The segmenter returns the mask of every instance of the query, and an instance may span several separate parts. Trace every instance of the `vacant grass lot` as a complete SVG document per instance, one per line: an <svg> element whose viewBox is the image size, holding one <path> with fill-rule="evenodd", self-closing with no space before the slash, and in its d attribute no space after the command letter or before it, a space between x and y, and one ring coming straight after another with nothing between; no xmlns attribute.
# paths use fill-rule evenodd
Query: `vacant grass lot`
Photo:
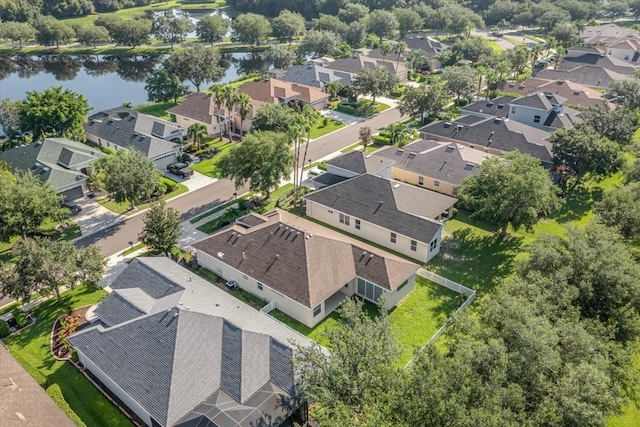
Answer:
<svg viewBox="0 0 640 427"><path fill-rule="evenodd" d="M151 206L155 201L144 203L136 206L136 210L130 210L131 204L128 202L124 202L118 203L108 197L108 196L101 199L97 200L98 203L115 213L120 214L130 215ZM162 197L162 200L168 200L188 191L188 188L182 184L176 182L166 177L162 177L163 181L168 184L177 186L176 190L169 193Z"/></svg>
<svg viewBox="0 0 640 427"><path fill-rule="evenodd" d="M18 361L54 399L71 418L80 426L119 426L128 427L132 425L96 388L69 363L58 361L53 358L49 349L49 343L52 326L56 318L65 313L64 305L76 308L97 303L108 294L102 290L94 290L81 286L63 294L64 304L59 303L55 297L35 307L32 313L37 320L34 325L12 336L5 338L4 342ZM61 393L56 394L57 386Z"/></svg>

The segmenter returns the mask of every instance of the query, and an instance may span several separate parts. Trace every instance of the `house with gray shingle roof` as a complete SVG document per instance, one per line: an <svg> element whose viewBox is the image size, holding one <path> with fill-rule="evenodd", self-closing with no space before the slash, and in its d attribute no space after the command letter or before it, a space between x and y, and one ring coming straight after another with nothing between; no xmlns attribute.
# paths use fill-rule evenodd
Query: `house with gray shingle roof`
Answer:
<svg viewBox="0 0 640 427"><path fill-rule="evenodd" d="M595 26L585 26L581 33L580 37L586 45L594 45L602 48L603 52L614 58L636 64L640 58L640 35L637 31L630 29L621 27L612 23Z"/></svg>
<svg viewBox="0 0 640 427"><path fill-rule="evenodd" d="M82 143L63 138L46 138L45 140L13 148L0 154L0 160L5 161L14 170L24 172L29 171L44 181L49 182L59 194L63 195L68 200L76 200L88 193L87 182L89 178L89 166L94 162L105 156L101 151Z"/></svg>
<svg viewBox="0 0 640 427"><path fill-rule="evenodd" d="M181 150L181 142L186 135L186 127L151 116L140 113L130 108L124 107L117 107L112 109L101 111L90 116L84 127L88 140L101 146L116 149L133 149L142 153L152 161L158 169L164 171L169 163L175 163Z"/></svg>
<svg viewBox="0 0 640 427"><path fill-rule="evenodd" d="M303 345L313 345L308 339L262 312L254 309L175 263L158 258L136 258L114 281L111 293L94 311L96 317L90 327L81 330L68 339L77 352L80 363L142 420L149 426L210 426L229 427L266 425L279 426L295 414L301 404L291 361L295 348L292 341Z"/></svg>
<svg viewBox="0 0 640 427"><path fill-rule="evenodd" d="M603 94L587 86L566 80L550 80L531 77L522 82L509 81L499 83L499 89L506 92L519 94L522 96L537 92L552 93L567 98L566 105L585 107L602 107L610 109L614 109L615 105L604 98Z"/></svg>
<svg viewBox="0 0 640 427"><path fill-rule="evenodd" d="M386 69L397 76L400 81L407 81L407 68L405 63L401 61L397 61L391 56L387 59L376 58L367 56L362 54L355 54L354 56L346 58L334 59L325 57L312 61L315 65L316 80L323 83L332 82L341 82L350 86L354 80L364 67L382 67Z"/></svg>
<svg viewBox="0 0 640 427"><path fill-rule="evenodd" d="M305 195L306 215L325 223L422 262L427 262L439 253L443 225L442 218L447 215L457 199L446 195L388 179L368 174L364 174Z"/></svg>
<svg viewBox="0 0 640 427"><path fill-rule="evenodd" d="M386 308L392 308L413 289L417 270L419 265L336 231L284 211L277 209L263 215L252 213L248 215L261 221L250 221L242 217L233 224L194 244L199 264L226 280L234 280L240 288L268 302L273 302L276 308L305 325L312 327L330 314L348 297L356 295L375 303L384 295Z"/></svg>

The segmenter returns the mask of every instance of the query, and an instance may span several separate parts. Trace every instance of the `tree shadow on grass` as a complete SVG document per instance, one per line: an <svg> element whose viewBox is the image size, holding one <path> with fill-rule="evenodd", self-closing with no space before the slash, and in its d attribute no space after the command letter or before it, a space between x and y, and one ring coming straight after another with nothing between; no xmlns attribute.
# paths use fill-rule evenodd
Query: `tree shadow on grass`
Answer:
<svg viewBox="0 0 640 427"><path fill-rule="evenodd" d="M602 198L604 193L601 187L591 187L579 186L571 192L565 200L565 203L555 212L549 217L560 223L566 223L579 220L585 216L591 211L594 202L602 200Z"/></svg>
<svg viewBox="0 0 640 427"><path fill-rule="evenodd" d="M427 269L470 288L477 290L479 296L491 290L500 280L513 272L515 257L520 250L524 237L511 235L503 237L496 234L488 235L479 235L469 228L463 228L453 232L451 236L443 241L440 254L426 266Z"/></svg>

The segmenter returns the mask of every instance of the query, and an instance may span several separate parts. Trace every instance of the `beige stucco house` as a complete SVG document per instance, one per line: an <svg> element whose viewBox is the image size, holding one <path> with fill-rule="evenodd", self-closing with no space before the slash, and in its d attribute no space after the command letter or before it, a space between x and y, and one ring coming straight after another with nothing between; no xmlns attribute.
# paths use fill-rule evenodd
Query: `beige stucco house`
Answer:
<svg viewBox="0 0 640 427"><path fill-rule="evenodd" d="M227 280L235 280L239 287L267 302L273 302L277 309L309 327L313 327L337 308L344 299L356 295L375 303L384 294L387 308L392 308L413 289L418 265L315 223L281 210L277 209L264 215L252 213L238 220L232 225L194 244L199 265Z"/></svg>
<svg viewBox="0 0 640 427"><path fill-rule="evenodd" d="M442 194L373 175L364 174L313 192L305 196L306 212L308 216L402 254L425 263L439 253L444 219L448 216L457 199Z"/></svg>

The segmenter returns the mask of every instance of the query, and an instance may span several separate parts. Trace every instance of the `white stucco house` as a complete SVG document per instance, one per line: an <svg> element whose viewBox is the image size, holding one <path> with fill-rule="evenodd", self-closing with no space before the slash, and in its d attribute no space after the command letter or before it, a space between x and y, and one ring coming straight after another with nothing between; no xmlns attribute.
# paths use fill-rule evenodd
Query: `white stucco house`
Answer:
<svg viewBox="0 0 640 427"><path fill-rule="evenodd" d="M275 308L309 327L313 327L337 308L345 298L355 295L375 303L384 294L387 308L392 308L413 289L419 265L327 228L284 211L277 209L264 215L253 213L239 219L232 225L192 245L196 249L198 264L226 280L235 280L239 287L267 302L274 302Z"/></svg>

